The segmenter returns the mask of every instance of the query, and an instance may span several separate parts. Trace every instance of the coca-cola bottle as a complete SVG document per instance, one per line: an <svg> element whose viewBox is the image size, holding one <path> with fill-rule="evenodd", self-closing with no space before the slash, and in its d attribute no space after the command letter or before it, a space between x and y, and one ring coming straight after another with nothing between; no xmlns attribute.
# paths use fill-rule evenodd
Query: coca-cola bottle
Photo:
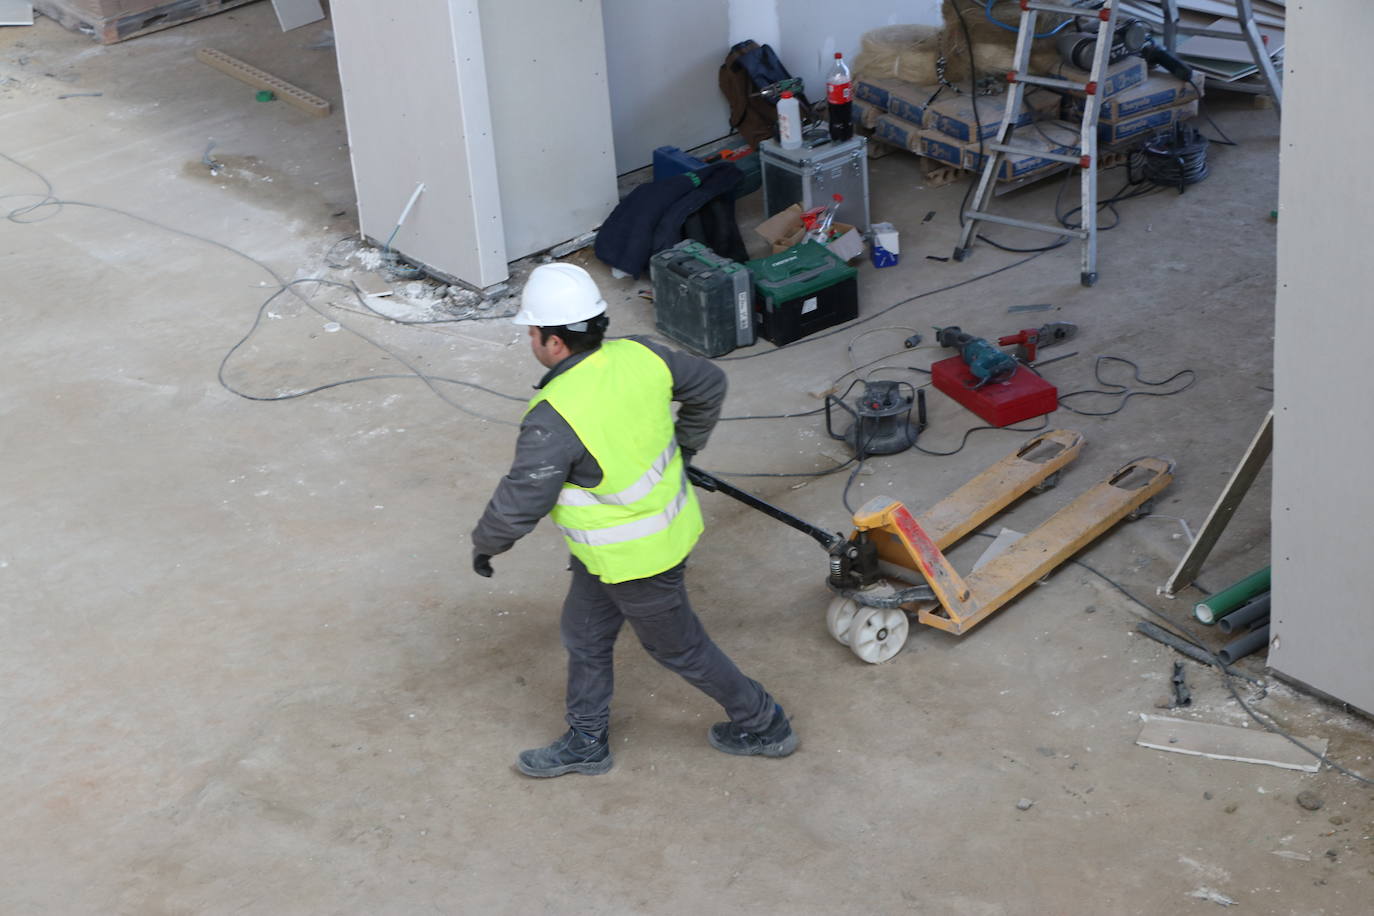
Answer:
<svg viewBox="0 0 1374 916"><path fill-rule="evenodd" d="M827 107L830 138L834 141L842 141L850 139L853 135L852 106L853 89L851 73L844 60L841 52L836 52L834 65L827 76Z"/></svg>

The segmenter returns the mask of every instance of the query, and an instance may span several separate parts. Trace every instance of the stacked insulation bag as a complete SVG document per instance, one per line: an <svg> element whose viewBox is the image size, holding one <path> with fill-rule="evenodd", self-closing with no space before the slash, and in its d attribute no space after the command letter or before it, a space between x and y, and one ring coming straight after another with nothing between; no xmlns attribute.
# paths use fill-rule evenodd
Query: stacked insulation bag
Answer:
<svg viewBox="0 0 1374 916"><path fill-rule="evenodd" d="M948 31L930 27L898 25L867 32L855 64L855 119L877 140L949 166L973 170L981 168L985 144L995 138L1005 114L1005 95L970 96L967 88L962 91L940 83L937 66ZM1017 144L1053 152L1065 152L1077 147L1078 127L1056 120L1061 108L1061 97L1044 89L1027 89L1022 110L1015 122L1017 127L1037 122L1037 129L1017 132ZM1054 171L1058 163L1040 156L1009 156L1002 165L1001 180L1018 180ZM947 55L945 77L953 82ZM968 71L965 57L963 72L966 84ZM984 59L978 56L979 71L983 70Z"/></svg>
<svg viewBox="0 0 1374 916"><path fill-rule="evenodd" d="M990 23L982 0L943 0L944 27L893 25L865 33L855 63L855 118L873 138L946 165L977 171L984 164L985 144L996 137L1005 113L1005 94L971 96L975 83L980 90L1005 87L1005 74L1013 68L1016 34ZM1098 92L1103 101L1099 119L1099 144L1102 151L1134 148L1153 135L1195 115L1202 90L1202 73L1195 73L1191 84L1150 68L1139 56L1130 56L1110 66ZM1084 101L1081 92L1064 97L1043 88L1027 87L1022 111L1016 117L1015 145L1061 154L1077 150ZM1064 65L1051 37L1032 42L1030 71L1085 83L1089 74ZM1032 154L1005 157L998 178L1004 181L1031 179L1057 172L1063 164ZM1016 23L1020 12L1016 0L996 0L987 12L1003 23ZM1061 19L1041 16L1038 27L1049 31Z"/></svg>

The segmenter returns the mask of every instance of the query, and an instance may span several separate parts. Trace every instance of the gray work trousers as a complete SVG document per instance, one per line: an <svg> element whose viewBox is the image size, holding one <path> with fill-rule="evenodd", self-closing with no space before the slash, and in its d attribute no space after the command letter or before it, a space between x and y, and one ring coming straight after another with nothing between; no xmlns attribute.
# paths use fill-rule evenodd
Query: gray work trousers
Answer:
<svg viewBox="0 0 1374 916"><path fill-rule="evenodd" d="M582 732L600 736L608 730L610 702L613 690L613 647L623 622L628 619L642 645L654 659L721 704L731 721L750 731L763 730L771 720L775 702L760 684L742 674L734 663L710 639L689 602L685 586L685 562L655 576L613 584L603 583L575 557L571 559L572 578L561 617L561 638L568 653L567 724Z"/></svg>

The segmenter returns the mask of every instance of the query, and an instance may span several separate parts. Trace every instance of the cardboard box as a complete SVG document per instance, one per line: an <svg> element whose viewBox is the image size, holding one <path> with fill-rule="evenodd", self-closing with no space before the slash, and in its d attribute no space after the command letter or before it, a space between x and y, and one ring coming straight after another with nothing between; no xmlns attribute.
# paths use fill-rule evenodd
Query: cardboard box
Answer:
<svg viewBox="0 0 1374 916"><path fill-rule="evenodd" d="M1068 122L1052 121L1041 125L1042 132L1027 127L1016 131L1011 141L1016 146L1030 148L1040 151L1064 154L1077 154L1079 127ZM1030 177L1065 164L1056 160L1028 153L1003 155L997 175L998 180L1009 181ZM964 168L974 171L981 171L986 160L986 154L980 155L977 145L969 145L964 152Z"/></svg>
<svg viewBox="0 0 1374 916"><path fill-rule="evenodd" d="M1139 55L1131 55L1109 66L1107 73L1098 89L1098 95L1105 100L1145 82L1149 73L1149 66ZM1062 72L1055 75L1074 82L1087 83L1091 75L1089 71L1081 70L1066 64L1062 68ZM1071 91L1071 95L1084 96L1083 92Z"/></svg>
<svg viewBox="0 0 1374 916"><path fill-rule="evenodd" d="M774 254L788 250L804 241L806 231L801 220L803 209L800 204L793 204L759 224L755 231L769 243ZM845 261L861 257L865 250L863 236L856 228L848 224L837 222L832 225L836 233L827 247Z"/></svg>
<svg viewBox="0 0 1374 916"><path fill-rule="evenodd" d="M871 251L871 259L875 268L883 268L896 265L899 261L900 249L899 233L891 223L880 222L873 224L873 245Z"/></svg>
<svg viewBox="0 0 1374 916"><path fill-rule="evenodd" d="M1127 141L1145 138L1180 121L1195 117L1198 112L1198 102L1194 100L1181 105L1154 110L1138 116L1121 120L1114 124L1100 123L1098 133L1100 143L1107 145L1116 145Z"/></svg>
<svg viewBox="0 0 1374 916"><path fill-rule="evenodd" d="M1158 73L1148 77L1144 82L1103 101L1099 117L1100 122L1112 124L1162 108L1174 106L1199 99L1199 94L1190 83L1181 81L1169 74ZM1077 120L1082 116L1086 100L1080 97L1069 98L1066 117ZM1193 81L1201 89L1203 85L1201 72L1195 70Z"/></svg>
<svg viewBox="0 0 1374 916"><path fill-rule="evenodd" d="M920 126L891 114L879 114L875 119L873 130L874 138L894 146L914 152L919 152L919 137L922 131Z"/></svg>
<svg viewBox="0 0 1374 916"><path fill-rule="evenodd" d="M947 90L932 103L926 106L922 123L923 127L938 131L965 143L994 139L1003 121L1006 105L1006 95L980 96L975 100L965 93L957 93ZM1013 123L1016 127L1027 124L1047 114L1057 114L1060 106L1060 96L1044 89L1027 87L1023 104Z"/></svg>

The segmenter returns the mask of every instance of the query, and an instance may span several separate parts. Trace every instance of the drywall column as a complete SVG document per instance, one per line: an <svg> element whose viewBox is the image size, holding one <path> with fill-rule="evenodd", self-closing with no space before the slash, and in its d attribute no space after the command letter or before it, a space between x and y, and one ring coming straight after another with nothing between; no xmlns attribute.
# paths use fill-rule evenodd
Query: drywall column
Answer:
<svg viewBox="0 0 1374 916"><path fill-rule="evenodd" d="M601 0L479 0L484 51L507 257L514 260L584 234L600 226L618 201ZM670 32L661 40L674 40Z"/></svg>
<svg viewBox="0 0 1374 916"><path fill-rule="evenodd" d="M331 10L362 234L379 244L386 243L419 182L426 186L390 246L439 274L485 288L507 278L507 257L477 0L411 0L405 3L374 4L361 0L334 0Z"/></svg>
<svg viewBox="0 0 1374 916"><path fill-rule="evenodd" d="M1280 177L1275 354L1275 418L1273 468L1273 585L1270 666L1283 674L1374 715L1374 622L1369 538L1374 509L1370 472L1374 450L1374 424L1370 424L1370 341L1374 339L1374 311L1369 304L1374 282L1369 202L1374 199L1374 177L1366 153L1374 139L1374 102L1350 77L1366 69L1369 36L1374 35L1374 5L1364 0L1310 0L1288 5Z"/></svg>

